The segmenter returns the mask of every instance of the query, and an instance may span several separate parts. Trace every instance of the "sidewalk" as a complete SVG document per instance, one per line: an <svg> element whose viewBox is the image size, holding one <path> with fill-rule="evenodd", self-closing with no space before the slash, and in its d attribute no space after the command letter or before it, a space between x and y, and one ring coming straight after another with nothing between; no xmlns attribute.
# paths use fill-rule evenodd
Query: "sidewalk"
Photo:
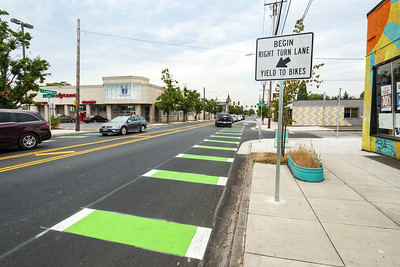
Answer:
<svg viewBox="0 0 400 267"><path fill-rule="evenodd" d="M245 230L244 254L239 263L231 263L231 266L241 265L248 266L400 266L400 162L377 154L361 151L361 137L350 137L336 138L325 138L289 140L289 146L295 146L300 143L311 144L320 155L324 168L324 181L320 183L310 183L294 179L287 166L281 166L280 177L280 203L274 202L276 171L276 165L255 163L246 185L250 185L248 215L243 224L237 226ZM276 152L273 139L247 142L241 146L238 153L246 154L252 152Z"/></svg>

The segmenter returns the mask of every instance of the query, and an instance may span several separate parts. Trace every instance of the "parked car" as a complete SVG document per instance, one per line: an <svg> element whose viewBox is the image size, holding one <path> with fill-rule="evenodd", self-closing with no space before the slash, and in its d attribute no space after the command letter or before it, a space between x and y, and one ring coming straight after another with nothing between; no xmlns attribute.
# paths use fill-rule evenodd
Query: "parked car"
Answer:
<svg viewBox="0 0 400 267"><path fill-rule="evenodd" d="M91 115L89 116L84 118L83 121L87 123L96 122L108 122L108 119L103 117L99 115Z"/></svg>
<svg viewBox="0 0 400 267"><path fill-rule="evenodd" d="M21 149L33 149L40 143L51 138L51 132L48 124L45 119L41 116L39 112L26 110L0 109L0 147L17 146Z"/></svg>
<svg viewBox="0 0 400 267"><path fill-rule="evenodd" d="M119 134L126 135L124 134L134 132L136 131L143 132L145 131L147 127L147 123L145 119L141 116L137 115L133 115L131 116L120 116L116 117L109 122L101 125L100 129L100 133L102 133L102 135Z"/></svg>
<svg viewBox="0 0 400 267"><path fill-rule="evenodd" d="M220 113L216 118L215 124L218 128L220 126L224 126L231 127L232 126L233 120L232 116L229 114L224 113Z"/></svg>
<svg viewBox="0 0 400 267"><path fill-rule="evenodd" d="M59 116L60 118L60 122L63 123L71 123L75 122L75 118L72 117L64 114Z"/></svg>
<svg viewBox="0 0 400 267"><path fill-rule="evenodd" d="M235 122L239 121L238 116L239 115L234 114L232 115L233 121L234 122Z"/></svg>

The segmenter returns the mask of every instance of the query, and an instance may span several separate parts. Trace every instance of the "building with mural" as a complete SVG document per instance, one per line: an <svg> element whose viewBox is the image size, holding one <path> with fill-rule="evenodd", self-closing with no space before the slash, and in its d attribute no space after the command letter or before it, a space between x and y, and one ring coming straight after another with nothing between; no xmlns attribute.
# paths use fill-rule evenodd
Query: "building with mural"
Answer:
<svg viewBox="0 0 400 267"><path fill-rule="evenodd" d="M337 126L339 117L339 126L362 126L363 99L340 99L340 107L337 100L300 100L294 101L291 105L291 110L293 122L292 126Z"/></svg>
<svg viewBox="0 0 400 267"><path fill-rule="evenodd" d="M371 151L389 156L395 158L400 159L400 0L383 0L367 14L368 25L367 36L366 66L365 79L364 104L363 130L362 137L362 147L364 150Z"/></svg>

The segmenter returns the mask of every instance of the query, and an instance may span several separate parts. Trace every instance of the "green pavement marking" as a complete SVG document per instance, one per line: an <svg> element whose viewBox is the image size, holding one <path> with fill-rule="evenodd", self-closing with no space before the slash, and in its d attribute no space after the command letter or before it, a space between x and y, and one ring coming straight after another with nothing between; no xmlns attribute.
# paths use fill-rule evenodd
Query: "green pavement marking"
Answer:
<svg viewBox="0 0 400 267"><path fill-rule="evenodd" d="M240 137L228 136L220 135L214 134L216 135L211 135L211 137L227 138L236 139L240 139Z"/></svg>
<svg viewBox="0 0 400 267"><path fill-rule="evenodd" d="M190 173L178 172L162 170L152 170L143 175L144 176L154 178L156 178L172 180L188 182L206 184L217 185L221 185L225 186L227 181L227 177L222 177L206 175Z"/></svg>
<svg viewBox="0 0 400 267"><path fill-rule="evenodd" d="M196 145L193 147L198 148L208 149L223 150L230 151L234 151L238 150L236 148L222 147L210 146L200 145Z"/></svg>
<svg viewBox="0 0 400 267"><path fill-rule="evenodd" d="M49 229L51 229L89 237L129 245L160 252L184 256L193 258L202 259L211 233L211 229L189 225L146 218L117 213L98 210L84 209Z"/></svg>
<svg viewBox="0 0 400 267"><path fill-rule="evenodd" d="M205 160L221 162L233 162L233 158L218 157L214 156L205 156L201 155L187 154L180 154L176 156L182 158L194 159Z"/></svg>
<svg viewBox="0 0 400 267"><path fill-rule="evenodd" d="M223 143L234 144L239 144L239 142L231 141L217 140L209 139L205 139L202 141L209 142Z"/></svg>
<svg viewBox="0 0 400 267"><path fill-rule="evenodd" d="M69 135L65 136L59 136L55 138L69 139L73 139L86 138L87 136L72 135Z"/></svg>
<svg viewBox="0 0 400 267"><path fill-rule="evenodd" d="M216 134L232 135L241 135L241 133L237 132L239 133L231 132L218 132Z"/></svg>

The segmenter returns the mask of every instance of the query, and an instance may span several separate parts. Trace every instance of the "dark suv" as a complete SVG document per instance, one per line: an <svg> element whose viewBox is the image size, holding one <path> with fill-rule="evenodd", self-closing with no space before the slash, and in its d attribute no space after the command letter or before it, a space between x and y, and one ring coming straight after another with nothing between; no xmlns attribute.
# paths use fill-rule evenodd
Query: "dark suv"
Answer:
<svg viewBox="0 0 400 267"><path fill-rule="evenodd" d="M220 126L226 126L231 127L233 122L233 119L231 115L229 114L224 113L220 113L216 118L215 124L217 127Z"/></svg>
<svg viewBox="0 0 400 267"><path fill-rule="evenodd" d="M43 117L37 111L5 109L0 109L0 147L13 146L17 146L21 149L33 149L40 143L43 141L51 138L51 132L47 123Z"/></svg>

